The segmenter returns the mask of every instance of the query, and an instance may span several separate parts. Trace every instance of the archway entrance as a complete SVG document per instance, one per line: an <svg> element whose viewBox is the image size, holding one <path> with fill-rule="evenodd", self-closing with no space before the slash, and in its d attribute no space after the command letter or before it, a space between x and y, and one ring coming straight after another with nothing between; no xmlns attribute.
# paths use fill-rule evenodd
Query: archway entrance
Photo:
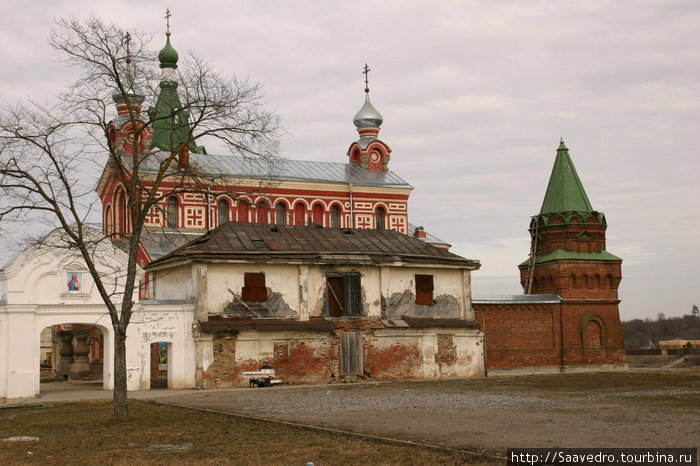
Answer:
<svg viewBox="0 0 700 466"><path fill-rule="evenodd" d="M104 332L98 327L86 324L74 323L62 323L43 328L40 334L39 348L40 370L40 379L41 383L76 381L90 381L98 383L103 383L104 365Z"/></svg>

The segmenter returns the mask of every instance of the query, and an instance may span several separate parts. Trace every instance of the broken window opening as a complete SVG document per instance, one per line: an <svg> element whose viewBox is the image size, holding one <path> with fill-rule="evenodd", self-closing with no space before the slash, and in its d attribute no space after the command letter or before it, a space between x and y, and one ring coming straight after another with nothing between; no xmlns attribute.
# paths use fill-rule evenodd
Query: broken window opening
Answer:
<svg viewBox="0 0 700 466"><path fill-rule="evenodd" d="M362 316L362 294L360 277L360 273L350 273L348 274L335 274L327 276L327 306L329 315L335 317L358 317Z"/></svg>
<svg viewBox="0 0 700 466"><path fill-rule="evenodd" d="M434 288L432 275L424 275L416 274L415 278L416 298L415 303L421 305L433 305L433 294Z"/></svg>
<svg viewBox="0 0 700 466"><path fill-rule="evenodd" d="M267 289L265 285L265 274L261 272L259 273L244 273L244 286L242 289L242 301L255 301L259 302L263 301L267 301Z"/></svg>

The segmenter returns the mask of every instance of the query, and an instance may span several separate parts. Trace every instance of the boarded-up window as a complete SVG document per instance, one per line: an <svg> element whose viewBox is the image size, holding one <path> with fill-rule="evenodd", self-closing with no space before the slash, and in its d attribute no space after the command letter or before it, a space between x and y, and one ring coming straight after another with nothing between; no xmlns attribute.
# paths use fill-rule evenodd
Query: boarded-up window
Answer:
<svg viewBox="0 0 700 466"><path fill-rule="evenodd" d="M267 301L267 289L265 285L265 277L264 273L244 273L244 286L242 289L242 299L245 301Z"/></svg>
<svg viewBox="0 0 700 466"><path fill-rule="evenodd" d="M362 332L348 332L340 334L340 375L361 375L363 371Z"/></svg>
<svg viewBox="0 0 700 466"><path fill-rule="evenodd" d="M423 275L415 274L416 298L416 304L425 305L432 305L433 301L433 275Z"/></svg>
<svg viewBox="0 0 700 466"><path fill-rule="evenodd" d="M362 298L361 293L360 275L356 273L351 274L333 275L327 277L327 297L328 311L329 315L334 317L351 316L358 317L362 315Z"/></svg>

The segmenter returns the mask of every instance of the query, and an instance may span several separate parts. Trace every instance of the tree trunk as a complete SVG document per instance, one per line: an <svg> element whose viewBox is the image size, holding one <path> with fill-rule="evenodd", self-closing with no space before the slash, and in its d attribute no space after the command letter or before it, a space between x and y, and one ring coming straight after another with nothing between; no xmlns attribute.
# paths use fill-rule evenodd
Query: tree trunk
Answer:
<svg viewBox="0 0 700 466"><path fill-rule="evenodd" d="M129 419L129 410L127 396L127 382L126 359L126 332L116 329L115 334L114 357L114 388L113 393L114 417L120 420L125 420Z"/></svg>

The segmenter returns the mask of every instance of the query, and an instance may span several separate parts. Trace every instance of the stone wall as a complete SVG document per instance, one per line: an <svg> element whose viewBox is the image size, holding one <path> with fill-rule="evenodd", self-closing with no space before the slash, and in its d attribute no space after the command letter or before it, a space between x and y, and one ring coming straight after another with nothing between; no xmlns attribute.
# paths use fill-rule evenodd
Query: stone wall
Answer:
<svg viewBox="0 0 700 466"><path fill-rule="evenodd" d="M491 304L474 302L477 323L485 334L486 354L487 369L526 368L558 368L563 370L570 366L620 365L625 363L621 326L616 301L605 302L564 300L560 303L528 304L518 302Z"/></svg>

